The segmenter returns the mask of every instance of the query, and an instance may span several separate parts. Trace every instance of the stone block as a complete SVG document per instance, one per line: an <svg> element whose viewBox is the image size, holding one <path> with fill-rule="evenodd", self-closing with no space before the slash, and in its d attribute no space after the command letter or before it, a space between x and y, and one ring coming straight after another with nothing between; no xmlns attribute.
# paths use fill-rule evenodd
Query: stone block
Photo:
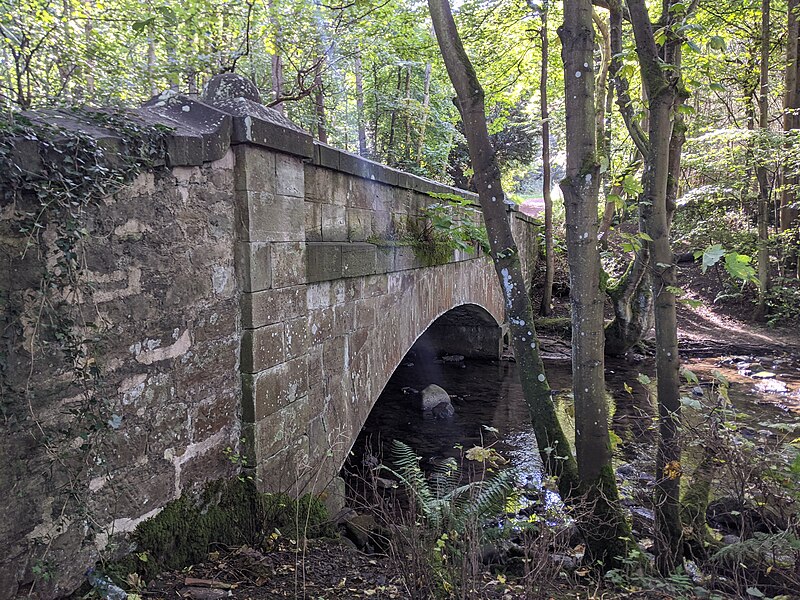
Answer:
<svg viewBox="0 0 800 600"><path fill-rule="evenodd" d="M314 164L323 167L336 170L340 170L340 155L343 153L337 149L317 141L314 141Z"/></svg>
<svg viewBox="0 0 800 600"><path fill-rule="evenodd" d="M256 477L256 486L261 492L278 493L283 493L295 498L315 490L314 483L318 477L318 472L326 467L330 470L331 466L324 461L310 463L309 442L308 435L301 434L287 441L274 455L260 457L260 463Z"/></svg>
<svg viewBox="0 0 800 600"><path fill-rule="evenodd" d="M305 215L305 240L308 242L319 242L323 241L322 228L322 204L316 202L304 201Z"/></svg>
<svg viewBox="0 0 800 600"><path fill-rule="evenodd" d="M271 287L271 275L270 244L265 242L237 242L235 246L235 267L237 282L240 289L245 292L261 291Z"/></svg>
<svg viewBox="0 0 800 600"><path fill-rule="evenodd" d="M387 275L382 274L364 278L363 298L369 298L386 294L388 290L388 279Z"/></svg>
<svg viewBox="0 0 800 600"><path fill-rule="evenodd" d="M242 375L242 401L243 419L247 422L257 422L302 397L308 394L308 364L306 355L267 369L258 373Z"/></svg>
<svg viewBox="0 0 800 600"><path fill-rule="evenodd" d="M412 246L396 246L395 249L394 271L399 271L419 268L423 266L422 261L418 259Z"/></svg>
<svg viewBox="0 0 800 600"><path fill-rule="evenodd" d="M329 307L332 303L331 298L331 281L321 281L323 282L311 283L306 286L306 290L307 308L310 310L315 310Z"/></svg>
<svg viewBox="0 0 800 600"><path fill-rule="evenodd" d="M371 208L371 203L368 197L367 188L368 182L361 178L347 177L346 176L347 192L346 206L353 208L362 208L364 209Z"/></svg>
<svg viewBox="0 0 800 600"><path fill-rule="evenodd" d="M388 237L391 239L401 239L409 233L409 217L407 213L392 212L390 216L390 220Z"/></svg>
<svg viewBox="0 0 800 600"><path fill-rule="evenodd" d="M352 242L365 242L372 234L372 210L356 208L347 208L347 239Z"/></svg>
<svg viewBox="0 0 800 600"><path fill-rule="evenodd" d="M248 329L243 331L242 336L240 364L240 370L244 373L256 373L262 371L286 360L286 349L284 343L284 335L285 327L283 323L277 323L255 329Z"/></svg>
<svg viewBox="0 0 800 600"><path fill-rule="evenodd" d="M331 175L331 184L325 201L334 204L341 206L346 206L347 204L349 189L349 176L343 173L339 172L330 171Z"/></svg>
<svg viewBox="0 0 800 600"><path fill-rule="evenodd" d="M321 225L323 241L330 242L338 242L347 241L348 235L347 209L343 206L324 204L322 208Z"/></svg>
<svg viewBox="0 0 800 600"><path fill-rule="evenodd" d="M346 336L337 336L325 341L322 345L323 351L323 371L326 376L330 377L335 381L341 380L349 360L349 355L347 349L348 340Z"/></svg>
<svg viewBox="0 0 800 600"><path fill-rule="evenodd" d="M234 179L235 190L240 191L263 192L276 193L276 153L250 145L238 145L233 147L235 160Z"/></svg>
<svg viewBox="0 0 800 600"><path fill-rule="evenodd" d="M351 332L355 329L355 305L352 303L346 303L342 304L334 305L334 325L333 334L337 336L345 335Z"/></svg>
<svg viewBox="0 0 800 600"><path fill-rule="evenodd" d="M238 239L245 241L300 241L305 239L305 211L303 199L266 192L236 191L236 230Z"/></svg>
<svg viewBox="0 0 800 600"><path fill-rule="evenodd" d="M250 293L243 293L241 297L242 327L247 328L256 328L301 316L307 314L306 303L306 293L305 286L295 286Z"/></svg>
<svg viewBox="0 0 800 600"><path fill-rule="evenodd" d="M288 359L295 358L307 353L308 349L308 319L305 317L300 317L286 322L285 326L285 345L286 355Z"/></svg>
<svg viewBox="0 0 800 600"><path fill-rule="evenodd" d="M333 307L323 309L314 311L308 311L308 320L309 344L313 345L318 344L324 340L329 338L333 335L334 323L334 316Z"/></svg>
<svg viewBox="0 0 800 600"><path fill-rule="evenodd" d="M304 176L305 172L304 163L299 158L282 154L278 154L275 159L276 173L276 183L275 192L278 194L298 198L304 198Z"/></svg>
<svg viewBox="0 0 800 600"><path fill-rule="evenodd" d="M356 301L354 306L355 322L355 329L372 328L376 326L376 319L377 297Z"/></svg>
<svg viewBox="0 0 800 600"><path fill-rule="evenodd" d="M395 248L391 246L376 246L376 262L375 273L378 274L391 272L395 270L394 264L395 262Z"/></svg>
<svg viewBox="0 0 800 600"><path fill-rule="evenodd" d="M309 283L337 279L341 277L342 273L342 244L334 243L310 243L306 245L306 278Z"/></svg>
<svg viewBox="0 0 800 600"><path fill-rule="evenodd" d="M319 343L309 346L308 355L309 383L310 393L310 397L315 398L314 389L319 386L322 380L323 363L322 360L322 347Z"/></svg>
<svg viewBox="0 0 800 600"><path fill-rule="evenodd" d="M370 211L370 215L372 219L371 230L372 228L372 234L380 238L383 238L389 240L395 237L393 232L391 214L386 210L381 209Z"/></svg>
<svg viewBox="0 0 800 600"><path fill-rule="evenodd" d="M263 112L264 107L259 105L253 106L251 101L244 99L234 99L244 104L236 109L239 116L234 116L233 125L232 141L236 143L246 142L305 158L313 158L312 138L307 133L285 124L274 118L261 118L266 116ZM246 114L248 111L255 114Z"/></svg>
<svg viewBox="0 0 800 600"><path fill-rule="evenodd" d="M307 200L313 201L319 203L332 203L333 190L337 174L336 172L311 165L305 165L305 196Z"/></svg>
<svg viewBox="0 0 800 600"><path fill-rule="evenodd" d="M271 247L272 279L272 286L276 288L294 286L306 282L306 245L301 242L274 242Z"/></svg>
<svg viewBox="0 0 800 600"><path fill-rule="evenodd" d="M374 274L376 271L376 255L377 249L375 245L366 243L353 243L342 245L342 276L347 277L357 277Z"/></svg>
<svg viewBox="0 0 800 600"><path fill-rule="evenodd" d="M359 328L352 332L348 337L348 344L349 362L352 364L357 356L363 349L369 337L370 332L374 330L374 323L371 323L368 328ZM357 319L359 318L357 314Z"/></svg>
<svg viewBox="0 0 800 600"><path fill-rule="evenodd" d="M259 459L263 460L276 454L289 445L298 437L305 433L315 412L307 395L289 404L272 414L264 417L257 422L255 428L257 450Z"/></svg>

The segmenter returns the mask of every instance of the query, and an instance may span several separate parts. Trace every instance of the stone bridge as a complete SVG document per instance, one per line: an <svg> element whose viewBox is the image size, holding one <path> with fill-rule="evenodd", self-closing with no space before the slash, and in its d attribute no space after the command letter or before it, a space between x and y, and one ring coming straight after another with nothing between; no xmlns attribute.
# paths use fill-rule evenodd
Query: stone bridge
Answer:
<svg viewBox="0 0 800 600"><path fill-rule="evenodd" d="M158 513L165 504L210 480L235 474L245 456L262 491L320 492L334 479L380 392L414 341L425 334L439 351L497 358L502 342L504 304L490 259L479 253L454 252L444 264L429 265L405 239L425 222L421 211L444 192L475 200L471 194L383 166L317 142L277 114L258 104L257 92L235 76L223 76L212 82L203 101L170 94L155 98L137 112L141 119L173 126L163 167L147 172L83 215L90 234L84 250L89 296L69 300L103 330L95 359L102 372L100 396L108 410L109 437L91 451L91 465L75 476L53 469L54 457L39 432L65 431L76 424L68 409L85 402L56 348L34 351L37 291L47 264L45 252L21 252L27 241L12 224L17 206L0 206L0 299L8 306L0 326L3 413L8 425L1 439L0 494L19 501L3 506L0 528L0 596L12 597L31 583L33 566L46 561L67 566L55 589L68 590L114 534L132 530L139 522ZM508 208L526 266L536 259L535 231L528 217ZM115 134L61 113L63 127L84 130L113 145ZM16 161L36 165L35 157L21 144ZM69 501L58 494L65 485L78 487ZM64 443L82 447L79 434ZM42 250L53 241L44 233Z"/></svg>

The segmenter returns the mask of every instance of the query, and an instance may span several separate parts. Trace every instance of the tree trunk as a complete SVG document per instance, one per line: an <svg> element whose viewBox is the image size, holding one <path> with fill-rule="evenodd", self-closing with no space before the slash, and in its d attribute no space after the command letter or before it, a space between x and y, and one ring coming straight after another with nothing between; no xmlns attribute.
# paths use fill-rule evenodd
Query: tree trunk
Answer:
<svg viewBox="0 0 800 600"><path fill-rule="evenodd" d="M404 100L404 114L405 142L403 151L403 155L408 162L411 158L411 112L410 108L411 100L411 66L410 64L406 66Z"/></svg>
<svg viewBox="0 0 800 600"><path fill-rule="evenodd" d="M797 73L800 68L800 61L798 61L798 41L800 37L800 30L797 12L800 7L800 0L788 0L788 25L786 57L784 105L783 130L789 131L800 127L800 78ZM796 187L799 183L796 176L784 176L783 181L784 189L781 196L780 217L780 231L787 231L794 225L798 215L798 209L793 206L797 201Z"/></svg>
<svg viewBox="0 0 800 600"><path fill-rule="evenodd" d="M373 158L377 159L379 154L379 148L378 144L379 136L379 127L381 114L379 101L380 101L378 68L377 63L373 62L372 68L373 78L373 94L374 110L372 136L372 148Z"/></svg>
<svg viewBox="0 0 800 600"><path fill-rule="evenodd" d="M671 165L670 152L674 115L682 90L680 78L680 39L674 36L667 39L663 47L664 57L660 56L645 0L629 0L628 4L644 88L649 102L649 130L643 182L643 201L640 208L650 242L649 266L653 277L654 311L656 335L656 369L660 435L656 461L656 487L655 491L657 567L664 573L671 571L679 562L681 554L680 490L681 452L679 433L681 407L675 290L676 286L676 272L670 240L670 208L666 205ZM666 2L662 23L670 26L670 2ZM662 67L664 61L675 66L668 73Z"/></svg>
<svg viewBox="0 0 800 600"><path fill-rule="evenodd" d="M606 119L613 100L613 87L608 81L611 59L611 41L609 25L606 21L595 9L592 16L593 20L602 40L601 51L601 62L597 77L595 100L596 122L596 136L598 148L598 156L600 160L605 160L607 165L610 163L610 133L606 128ZM607 239L616 206L614 201L607 198L612 193L620 194L607 186L609 171L608 167L601 175L601 186L606 190L606 200L598 233L598 238L603 249L607 249Z"/></svg>
<svg viewBox="0 0 800 600"><path fill-rule="evenodd" d="M395 104L391 112L389 133L386 150L387 162L394 167L396 154L395 147L395 139L398 111L398 105L402 90L402 67L398 66L397 69L397 80L395 96Z"/></svg>
<svg viewBox="0 0 800 600"><path fill-rule="evenodd" d="M538 348L527 287L523 278L518 250L512 235L505 204L499 169L487 128L483 90L462 44L447 0L429 0L428 3L437 39L445 65L456 92L458 106L462 119L474 173L473 181L477 189L491 248L491 255L504 294L512 341L524 396L529 409L538 447L546 472L558 478L559 490L566 499L578 489L577 467L568 441L558 421Z"/></svg>
<svg viewBox="0 0 800 600"><path fill-rule="evenodd" d="M157 83L155 74L156 64L156 53L154 40L151 37L148 41L147 64L147 75L150 88L150 93L152 97L159 93L158 83Z"/></svg>
<svg viewBox="0 0 800 600"><path fill-rule="evenodd" d="M273 94L273 100L277 101L283 97L284 91L284 81L283 64L280 52L280 30L276 14L273 0L269 0L267 4L270 26L275 36L275 52L270 56L271 66L271 86ZM279 102L271 107L283 114L285 109L283 102Z"/></svg>
<svg viewBox="0 0 800 600"><path fill-rule="evenodd" d="M759 193L757 221L758 229L757 269L759 286L758 302L754 317L759 320L764 319L767 311L766 298L770 286L769 263L769 232L768 228L769 214L770 189L767 171L763 159L760 159L757 168L757 177ZM762 134L766 132L769 126L768 118L769 68L769 53L770 37L769 30L770 8L770 0L762 0L761 41L761 56L758 103L759 109L759 129Z"/></svg>
<svg viewBox="0 0 800 600"><path fill-rule="evenodd" d="M604 374L603 294L600 285L600 259L597 239L600 168L597 158L593 52L594 36L591 0L564 0L564 25L559 29L564 67L567 153L566 176L561 182L566 213L567 252L569 265L572 332L572 383L575 408L575 435L578 470L582 489L592 506L592 517L583 525L590 560L610 566L627 554L625 538L630 534L618 503L618 493L612 464Z"/></svg>
<svg viewBox="0 0 800 600"><path fill-rule="evenodd" d="M653 326L653 310L652 281L648 268L650 256L649 247L645 244L637 251L625 274L614 288L607 290L614 310L614 318L606 329L606 353L613 356L623 355L641 340ZM628 83L622 74L622 8L619 0L610 0L609 5L609 33L610 57L609 72L614 83L618 107L630 135L639 153L643 156L648 152L647 136L637 119L630 96ZM640 212L639 227L640 231L644 231L645 225ZM604 228L603 236L608 232ZM609 222L613 214L609 214Z"/></svg>
<svg viewBox="0 0 800 600"><path fill-rule="evenodd" d="M429 114L430 106L430 89L432 68L432 64L428 61L425 68L422 119L420 126L420 130L417 147L417 163L422 164L424 156L424 145Z"/></svg>
<svg viewBox="0 0 800 600"><path fill-rule="evenodd" d="M541 67L540 94L542 130L542 159L543 167L542 188L544 207L545 262L546 268L544 286L540 309L540 314L544 316L550 315L552 311L552 292L555 269L553 218L553 209L551 193L552 181L550 158L550 140L549 117L547 90L549 50L548 31L548 5L545 1L541 8L541 20L540 37L542 46L541 57L542 63Z"/></svg>
<svg viewBox="0 0 800 600"><path fill-rule="evenodd" d="M362 71L362 67L360 54L356 54L354 63L356 92L357 122L358 132L358 147L360 156L367 156L367 141L365 124L364 105L364 97Z"/></svg>
<svg viewBox="0 0 800 600"><path fill-rule="evenodd" d="M328 140L325 117L324 100L324 92L321 72L322 68L323 58L320 58L315 66L315 75L314 79L315 95L315 110L318 138L320 142L327 144Z"/></svg>

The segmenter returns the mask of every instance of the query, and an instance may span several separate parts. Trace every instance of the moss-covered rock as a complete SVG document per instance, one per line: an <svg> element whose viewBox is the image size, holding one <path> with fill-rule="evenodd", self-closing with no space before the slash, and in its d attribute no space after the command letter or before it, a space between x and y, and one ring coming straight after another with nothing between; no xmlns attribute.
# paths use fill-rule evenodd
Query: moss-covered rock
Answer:
<svg viewBox="0 0 800 600"><path fill-rule="evenodd" d="M204 560L209 552L218 546L242 546L262 547L265 539L275 532L292 539L331 536L335 530L321 501L315 497L307 495L296 500L285 494L260 494L250 479L209 482L200 494L186 495L168 504L157 516L140 524L129 537L135 552L104 568L109 575L122 582L129 573L137 573L146 579L166 570L176 570Z"/></svg>

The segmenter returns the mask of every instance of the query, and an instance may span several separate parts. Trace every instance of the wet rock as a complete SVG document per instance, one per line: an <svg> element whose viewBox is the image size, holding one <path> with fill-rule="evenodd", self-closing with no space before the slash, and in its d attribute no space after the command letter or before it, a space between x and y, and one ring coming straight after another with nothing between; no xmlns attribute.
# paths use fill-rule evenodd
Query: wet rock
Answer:
<svg viewBox="0 0 800 600"><path fill-rule="evenodd" d="M432 410L433 416L437 419L447 419L453 417L455 413L452 403L448 400L447 402L442 402L436 405Z"/></svg>
<svg viewBox="0 0 800 600"><path fill-rule="evenodd" d="M444 402L450 403L450 395L442 388L435 384L431 384L422 390L421 397L422 410L427 411L431 410L438 405Z"/></svg>
<svg viewBox="0 0 800 600"><path fill-rule="evenodd" d="M766 379L757 383L756 383L754 387L756 391L763 393L772 393L779 394L788 392L788 387L785 383L776 379Z"/></svg>
<svg viewBox="0 0 800 600"><path fill-rule="evenodd" d="M465 358L463 355L446 355L442 357L442 361L446 363L456 363L463 362Z"/></svg>
<svg viewBox="0 0 800 600"><path fill-rule="evenodd" d="M386 550L390 536L388 531L379 525L371 515L359 515L344 523L344 535L351 540L359 550L369 553Z"/></svg>
<svg viewBox="0 0 800 600"><path fill-rule="evenodd" d="M561 569L567 571L574 571L578 565L578 561L573 557L565 554L555 553L550 555L550 559L555 563L558 564Z"/></svg>
<svg viewBox="0 0 800 600"><path fill-rule="evenodd" d="M358 516L358 513L353 509L349 507L345 507L340 511L336 515L332 520L337 525L343 524L349 521Z"/></svg>
<svg viewBox="0 0 800 600"><path fill-rule="evenodd" d="M370 542L370 538L373 531L377 530L377 524L374 518L369 515L357 515L344 523L346 536L360 549L366 548Z"/></svg>

